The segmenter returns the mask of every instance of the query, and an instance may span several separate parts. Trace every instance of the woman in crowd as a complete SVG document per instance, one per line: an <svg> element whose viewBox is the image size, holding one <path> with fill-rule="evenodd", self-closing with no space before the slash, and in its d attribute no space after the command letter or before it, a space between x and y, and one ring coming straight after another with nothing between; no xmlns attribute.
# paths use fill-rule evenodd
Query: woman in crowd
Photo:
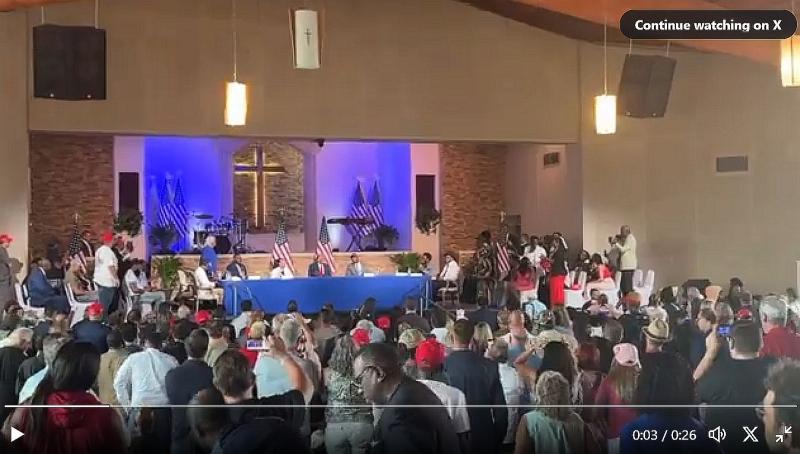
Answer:
<svg viewBox="0 0 800 454"><path fill-rule="evenodd" d="M593 254L591 257L591 265L589 274L590 278L589 282L587 282L584 291L584 297L587 301L591 295L591 291L595 289L602 291L607 290L612 290L616 288L616 284L613 276L608 266L604 264L600 254Z"/></svg>
<svg viewBox="0 0 800 454"><path fill-rule="evenodd" d="M591 273L592 267L592 257L587 250L581 250L577 261L574 268L571 270L575 271L576 275L581 272Z"/></svg>
<svg viewBox="0 0 800 454"><path fill-rule="evenodd" d="M369 450L373 429L373 420L372 411L362 394L352 386L355 379L353 372L353 363L358 350L350 336L345 335L338 338L329 364L329 368L325 370L325 382L327 387L328 401L326 411L325 447L328 454L364 454Z"/></svg>
<svg viewBox="0 0 800 454"><path fill-rule="evenodd" d="M519 266L513 274L513 278L516 288L519 293L519 301L522 307L537 300L537 294L538 290L536 284L538 283L536 271L527 257L523 257L520 262Z"/></svg>
<svg viewBox="0 0 800 454"><path fill-rule="evenodd" d="M247 341L265 341L268 334L269 334L265 322L259 321L258 322L252 323L249 329L247 336ZM259 349L252 348L248 348L246 344L240 350L248 359L251 368L255 367L259 354Z"/></svg>
<svg viewBox="0 0 800 454"><path fill-rule="evenodd" d="M517 430L516 439L515 454L546 453L584 453L584 424L581 418L567 406L570 402L570 386L567 380L560 374L554 371L546 371L541 373L535 386L535 409L522 417Z"/></svg>
<svg viewBox="0 0 800 454"><path fill-rule="evenodd" d="M577 366L572 352L566 343L557 341L555 342L549 342L544 348L544 352L540 366L538 369L539 376L546 371L554 371L559 373L568 381L570 392L570 402L575 405L581 405L583 401L583 391L581 385L581 374Z"/></svg>
<svg viewBox="0 0 800 454"><path fill-rule="evenodd" d="M550 265L549 278L549 288L550 308L555 311L558 308L563 308L565 297L564 287L567 274L566 257L566 248L562 239L553 236L550 245L549 261Z"/></svg>
<svg viewBox="0 0 800 454"><path fill-rule="evenodd" d="M495 340L490 326L485 322L480 322L475 325L475 331L473 337L473 348L479 355L484 356L487 350Z"/></svg>
<svg viewBox="0 0 800 454"><path fill-rule="evenodd" d="M26 358L26 353L32 348L33 334L33 330L29 328L16 328L11 334L0 342L0 420L4 421L10 412L10 409L3 407L6 405L12 405L17 404L17 398L16 381L19 369L22 363Z"/></svg>
<svg viewBox="0 0 800 454"><path fill-rule="evenodd" d="M96 380L100 363L100 355L90 343L70 342L61 347L55 359L31 400L31 405L51 405L56 407L46 408L18 408L3 427L3 435L9 440L11 427L17 428L27 435L17 442L24 453L72 454L88 454L98 452L125 452L128 445L127 437L121 416L116 410L107 407L69 408L65 406L90 405L100 406L100 402L91 390Z"/></svg>
<svg viewBox="0 0 800 454"><path fill-rule="evenodd" d="M589 340L581 343L577 353L577 358L580 381L584 405L594 405L595 397L600 384L604 378L604 374L600 370L600 352L597 346Z"/></svg>
<svg viewBox="0 0 800 454"><path fill-rule="evenodd" d="M598 418L607 422L606 433L609 454L617 454L619 450L619 438L622 427L635 419L637 415L636 409L622 406L633 404L639 375L641 369L637 347L628 343L618 344L613 348L614 356L608 376L601 383L596 395L594 403L598 405L611 405L615 407L597 408Z"/></svg>

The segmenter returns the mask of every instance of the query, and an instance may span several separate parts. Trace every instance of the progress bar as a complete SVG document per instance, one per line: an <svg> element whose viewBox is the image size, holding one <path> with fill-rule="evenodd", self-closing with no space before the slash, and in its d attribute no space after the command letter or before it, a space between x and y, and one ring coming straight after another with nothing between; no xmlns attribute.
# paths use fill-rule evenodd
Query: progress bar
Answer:
<svg viewBox="0 0 800 454"><path fill-rule="evenodd" d="M798 405L536 405L532 404L528 405L517 404L511 405L483 405L479 404L451 405L340 405L330 406L322 404L301 405L305 408L367 408L371 409L375 407L384 408L436 408L440 407L453 408L520 408L524 409L543 408L629 408L633 409L652 408L666 409L671 408L701 408L705 409L714 408L734 409L741 408L747 409L766 408L798 408ZM152 405L148 404L134 405L108 405L104 404L94 405L6 405L5 408L74 408L78 409L99 408L120 408L124 409L139 408L230 408L234 407L249 408L288 408L295 407L295 405L256 404L247 405L231 404L209 405Z"/></svg>

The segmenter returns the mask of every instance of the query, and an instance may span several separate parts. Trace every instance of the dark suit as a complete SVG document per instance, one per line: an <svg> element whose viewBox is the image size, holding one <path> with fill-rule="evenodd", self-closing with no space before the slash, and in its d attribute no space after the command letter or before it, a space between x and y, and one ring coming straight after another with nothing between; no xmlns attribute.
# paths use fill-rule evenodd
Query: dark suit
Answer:
<svg viewBox="0 0 800 454"><path fill-rule="evenodd" d="M243 264L238 264L235 262L231 262L226 268L227 273L232 277L236 277L241 279L246 280L248 276L247 267Z"/></svg>
<svg viewBox="0 0 800 454"><path fill-rule="evenodd" d="M166 374L165 385L170 405L187 405L196 393L204 389L213 387L213 378L212 369L203 360L190 359ZM170 452L174 454L199 452L192 441L185 408L172 408L172 446Z"/></svg>
<svg viewBox="0 0 800 454"><path fill-rule="evenodd" d="M483 453L498 452L505 436L508 422L508 412L505 407L506 403L499 375L498 364L489 360L472 351L466 350L455 350L445 359L444 370L450 384L465 393L467 405L496 405L492 408L468 408L471 429L470 434L471 453Z"/></svg>
<svg viewBox="0 0 800 454"><path fill-rule="evenodd" d="M38 267L34 267L26 279L26 284L31 306L38 307L51 307L58 312L69 314L70 307L66 296L59 295L57 291L51 286L45 275L44 270Z"/></svg>
<svg viewBox="0 0 800 454"><path fill-rule="evenodd" d="M95 346L99 353L102 354L108 351L107 336L110 332L111 328L99 321L83 320L74 325L72 328L73 337L77 341L89 343Z"/></svg>
<svg viewBox="0 0 800 454"><path fill-rule="evenodd" d="M319 262L312 262L308 268L308 277L314 277L323 276L320 272L320 268L324 267L324 277L331 276L332 274L331 267L327 263Z"/></svg>

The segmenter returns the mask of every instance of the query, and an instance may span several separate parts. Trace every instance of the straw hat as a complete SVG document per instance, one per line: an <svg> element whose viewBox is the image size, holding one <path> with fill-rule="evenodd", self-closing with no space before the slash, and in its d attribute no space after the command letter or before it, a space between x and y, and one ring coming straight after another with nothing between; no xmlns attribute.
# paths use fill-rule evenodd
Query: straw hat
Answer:
<svg viewBox="0 0 800 454"><path fill-rule="evenodd" d="M424 341L425 341L425 337L421 331L413 328L405 330L399 337L398 343L402 344L408 349L412 349L417 348L418 345Z"/></svg>
<svg viewBox="0 0 800 454"><path fill-rule="evenodd" d="M668 343L671 339L671 335L669 326L663 319L658 318L650 321L649 325L643 330L644 334L652 341L660 343Z"/></svg>

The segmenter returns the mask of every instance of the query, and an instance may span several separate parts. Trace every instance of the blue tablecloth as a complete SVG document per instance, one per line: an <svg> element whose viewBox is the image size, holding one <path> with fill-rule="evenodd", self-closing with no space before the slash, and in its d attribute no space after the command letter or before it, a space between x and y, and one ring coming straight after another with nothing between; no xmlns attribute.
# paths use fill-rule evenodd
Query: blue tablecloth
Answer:
<svg viewBox="0 0 800 454"><path fill-rule="evenodd" d="M228 314L237 315L241 310L241 302L245 299L250 299L253 303L253 308L269 313L285 312L289 300L297 300L300 312L317 313L325 303L332 303L337 311L348 311L359 307L368 297L376 298L378 308L387 309L400 305L409 297L418 298L422 296L430 298L429 276L410 276L380 275L372 277L306 277L290 279L272 279L241 281L227 281L223 283L225 291L225 307Z"/></svg>

